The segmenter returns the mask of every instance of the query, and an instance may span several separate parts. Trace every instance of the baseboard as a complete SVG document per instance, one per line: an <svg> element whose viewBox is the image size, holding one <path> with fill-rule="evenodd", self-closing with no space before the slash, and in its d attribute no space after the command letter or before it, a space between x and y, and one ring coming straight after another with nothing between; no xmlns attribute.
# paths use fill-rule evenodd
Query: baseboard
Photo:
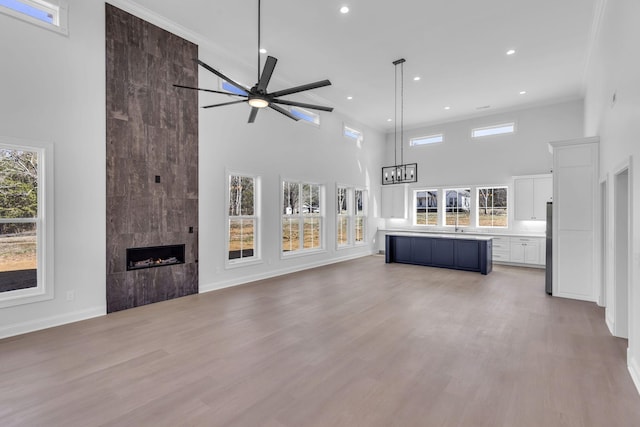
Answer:
<svg viewBox="0 0 640 427"><path fill-rule="evenodd" d="M315 262L304 264L299 264L288 268L280 269L258 274L244 276L225 281L216 282L207 284L200 284L199 289L199 293L204 293L245 284L252 282L271 278L310 269L369 256L376 254L372 252L368 252L366 253L360 253L353 255L346 256Z"/></svg>
<svg viewBox="0 0 640 427"><path fill-rule="evenodd" d="M611 335L615 336L615 325L614 321L605 316L605 322L611 334Z"/></svg>
<svg viewBox="0 0 640 427"><path fill-rule="evenodd" d="M106 305L94 308L43 318L11 325L4 327L0 327L0 339L37 331L66 324L106 315Z"/></svg>
<svg viewBox="0 0 640 427"><path fill-rule="evenodd" d="M640 394L640 366L638 363L637 359L631 356L628 348L627 350L627 364L629 372L639 394Z"/></svg>

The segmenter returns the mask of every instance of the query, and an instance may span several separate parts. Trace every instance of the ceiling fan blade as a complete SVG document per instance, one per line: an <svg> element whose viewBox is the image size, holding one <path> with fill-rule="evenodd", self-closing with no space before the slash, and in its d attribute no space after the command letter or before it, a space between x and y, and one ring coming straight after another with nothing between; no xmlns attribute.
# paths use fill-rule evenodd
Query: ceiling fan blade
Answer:
<svg viewBox="0 0 640 427"><path fill-rule="evenodd" d="M275 66L277 62L277 59L271 56L268 56L266 61L264 67L263 71L257 86L258 91L265 91L273 73Z"/></svg>
<svg viewBox="0 0 640 427"><path fill-rule="evenodd" d="M179 88L181 88L195 90L207 92L214 93L229 95L234 96L246 97L248 95L243 95L222 91L208 89L193 87L174 84L173 86Z"/></svg>
<svg viewBox="0 0 640 427"><path fill-rule="evenodd" d="M328 80L323 80L316 82L307 84L291 88L279 91L274 92L268 95L274 97L278 97L300 92L330 85L332 83Z"/></svg>
<svg viewBox="0 0 640 427"><path fill-rule="evenodd" d="M216 70L210 66L196 58L194 58L194 62L195 61L204 68L226 81L228 82L237 88L244 91L248 93L250 92L250 89L234 81L220 72Z"/></svg>
<svg viewBox="0 0 640 427"><path fill-rule="evenodd" d="M270 102L269 107L272 109L296 121L300 120L299 119L299 118L295 116L288 111Z"/></svg>
<svg viewBox="0 0 640 427"><path fill-rule="evenodd" d="M235 104L247 102L248 100L246 99L244 100L233 101L229 102L216 104L204 106L201 108L210 108L222 106Z"/></svg>
<svg viewBox="0 0 640 427"><path fill-rule="evenodd" d="M249 116L248 123L254 123L258 112L260 108L252 107L251 111Z"/></svg>
<svg viewBox="0 0 640 427"><path fill-rule="evenodd" d="M276 99L272 99L271 102L279 104L294 106L305 108L313 109L331 112L333 111L333 107L329 107L323 106L304 103L293 101L284 100Z"/></svg>

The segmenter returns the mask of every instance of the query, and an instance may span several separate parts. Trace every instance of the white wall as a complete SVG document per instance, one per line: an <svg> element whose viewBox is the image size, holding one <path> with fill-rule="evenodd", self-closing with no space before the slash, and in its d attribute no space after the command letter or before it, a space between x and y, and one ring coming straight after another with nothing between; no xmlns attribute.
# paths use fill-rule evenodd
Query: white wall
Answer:
<svg viewBox="0 0 640 427"><path fill-rule="evenodd" d="M623 0L611 1L601 0L598 31L588 70L585 103L585 136L600 136L600 177L607 182L607 194L608 218L615 218L613 204L614 189L613 185L615 173L628 164L630 171L630 184L632 201L631 231L630 288L629 303L630 311L628 364L636 385L640 390L640 270L640 186L640 175L635 164L640 155L640 57L635 54L640 36L640 3L636 0ZM613 257L613 221L610 221L605 244L609 254L605 267L607 272L606 288L608 324L615 314L609 312L611 298L614 294L613 283L614 262ZM616 103L612 101L616 93Z"/></svg>
<svg viewBox="0 0 640 427"><path fill-rule="evenodd" d="M55 277L54 300L0 309L0 337L101 314L105 311L105 80L104 3L99 1L69 1L69 36L64 36L4 15L0 13L0 56L2 60L0 86L0 135L33 140L48 141L54 143L55 207ZM75 291L75 300L66 300L67 291Z"/></svg>
<svg viewBox="0 0 640 427"><path fill-rule="evenodd" d="M509 185L512 194L513 176L550 173L553 159L547 144L552 141L582 137L583 128L583 103L579 100L535 107L409 130L405 130L404 163L418 163L418 182L410 185L409 200L412 196L412 190L418 188L439 188L449 186ZM475 139L470 138L471 129L508 122L516 122L516 133ZM516 221L509 215L509 232L525 232L544 233L544 221ZM408 145L411 138L439 133L445 134L445 142L436 144L413 147ZM394 134L388 134L387 139L387 149L385 165L394 165ZM408 228L412 223L411 217L406 220L387 220L386 226L390 228Z"/></svg>
<svg viewBox="0 0 640 427"><path fill-rule="evenodd" d="M375 208L379 195L379 179L384 143L383 135L341 115L337 110L332 113L321 112L321 126L317 127L303 122L295 122L270 109L260 110L254 124L246 124L250 110L245 104L200 111L200 130L200 290L209 290L348 258L371 253L375 244L376 230ZM225 225L224 206L226 194L225 170L261 175L262 184L262 252L263 263L248 267L225 269ZM301 257L282 259L280 249L281 179L298 180L323 184L326 191L325 253ZM335 235L336 183L370 189L368 238L370 243L365 246L336 250ZM364 142L360 144L341 135L344 122L364 131ZM205 70L200 70L200 86L216 88L217 78ZM200 50L200 57L209 64L219 63L220 59L205 48ZM201 105L220 102L215 96L200 98ZM239 81L251 81L251 76L237 77ZM235 72L224 71L236 77Z"/></svg>
<svg viewBox="0 0 640 427"><path fill-rule="evenodd" d="M338 260L370 253L375 242L363 247L336 251L333 235L335 205L333 201L336 183L366 187L378 181L384 143L383 135L342 117L339 112L323 114L320 128L292 121L272 111L261 111L254 125L247 125L248 107L240 105L226 108L200 111L200 207L199 232L200 290L209 290ZM69 36L63 36L0 14L0 56L2 60L2 78L0 82L0 135L35 140L53 142L55 157L55 299L48 301L0 309L0 337L7 336L99 315L105 314L105 186L105 58L104 1L69 0ZM263 265L224 270L224 234L225 170L260 174L263 179ZM279 248L279 185L281 176L292 179L306 179L327 185L327 252L318 255L281 260ZM361 147L340 135L344 120L364 130L365 140ZM373 240L376 224L373 211L379 197L379 187L372 185L369 237ZM223 65L225 61L214 48L201 48L201 56L208 62ZM201 84L217 84L206 71L201 74ZM157 16L139 16L162 26ZM68 291L74 291L75 299L67 302ZM121 6L128 2L116 1Z"/></svg>

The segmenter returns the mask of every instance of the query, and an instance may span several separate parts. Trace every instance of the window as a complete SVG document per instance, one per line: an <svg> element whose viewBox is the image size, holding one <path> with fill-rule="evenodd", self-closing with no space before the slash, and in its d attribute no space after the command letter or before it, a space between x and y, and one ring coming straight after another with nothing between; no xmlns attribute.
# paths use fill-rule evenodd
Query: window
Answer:
<svg viewBox="0 0 640 427"><path fill-rule="evenodd" d="M365 190L361 189L355 189L354 191L355 221L354 238L356 244L362 244L366 242L366 234L367 214L366 195Z"/></svg>
<svg viewBox="0 0 640 427"><path fill-rule="evenodd" d="M366 194L365 190L351 187L337 186L337 247L342 247L366 243L366 224L367 220L366 201Z"/></svg>
<svg viewBox="0 0 640 427"><path fill-rule="evenodd" d="M303 121L319 126L320 124L320 114L316 113L294 106L290 108L290 112L296 117Z"/></svg>
<svg viewBox="0 0 640 427"><path fill-rule="evenodd" d="M363 133L360 131L346 125L343 125L343 136L347 137L348 138L353 139L359 142L363 142Z"/></svg>
<svg viewBox="0 0 640 427"><path fill-rule="evenodd" d="M229 194L228 201L228 234L227 232L228 251L227 264L236 264L242 262L259 260L259 252L257 246L257 234L259 226L258 219L257 198L258 194L258 180L255 176L230 174L228 181Z"/></svg>
<svg viewBox="0 0 640 427"><path fill-rule="evenodd" d="M487 127L477 128L473 129L471 136L474 138L497 135L513 133L515 132L515 123L506 123Z"/></svg>
<svg viewBox="0 0 640 427"><path fill-rule="evenodd" d="M461 189L444 189L445 207L445 226L465 227L470 226L470 216L471 196L471 192L470 188L465 188Z"/></svg>
<svg viewBox="0 0 640 427"><path fill-rule="evenodd" d="M416 146L432 144L436 143L440 143L444 141L444 135L442 134L436 134L432 135L420 137L410 139L410 146Z"/></svg>
<svg viewBox="0 0 640 427"><path fill-rule="evenodd" d="M347 187L337 186L337 219L336 236L337 246L340 247L348 246L350 243L349 233L351 216L350 214L351 210L349 204L349 195L350 191Z"/></svg>
<svg viewBox="0 0 640 427"><path fill-rule="evenodd" d="M507 187L479 187L477 190L478 210L477 221L477 226L482 227L508 227L507 214Z"/></svg>
<svg viewBox="0 0 640 427"><path fill-rule="evenodd" d="M61 33L67 34L67 6L65 2L59 1L51 2L40 0L0 0L0 12L39 26Z"/></svg>
<svg viewBox="0 0 640 427"><path fill-rule="evenodd" d="M323 217L323 188L317 184L283 181L282 218L282 253L292 253L319 250L323 249L322 235Z"/></svg>
<svg viewBox="0 0 640 427"><path fill-rule="evenodd" d="M425 225L434 226L438 224L438 190L420 190L414 192L415 210L414 221L414 225Z"/></svg>
<svg viewBox="0 0 640 427"><path fill-rule="evenodd" d="M53 298L53 202L47 198L52 192L52 148L49 144L31 143L25 144L21 141L0 139L0 307L8 306L44 300Z"/></svg>

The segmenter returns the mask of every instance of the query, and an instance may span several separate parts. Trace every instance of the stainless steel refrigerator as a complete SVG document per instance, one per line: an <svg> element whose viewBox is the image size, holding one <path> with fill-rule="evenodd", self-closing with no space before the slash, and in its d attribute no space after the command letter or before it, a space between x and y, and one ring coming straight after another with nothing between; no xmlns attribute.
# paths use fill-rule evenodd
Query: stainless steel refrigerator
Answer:
<svg viewBox="0 0 640 427"><path fill-rule="evenodd" d="M547 202L546 232L546 250L545 289L547 294L552 295L552 239L552 202Z"/></svg>

